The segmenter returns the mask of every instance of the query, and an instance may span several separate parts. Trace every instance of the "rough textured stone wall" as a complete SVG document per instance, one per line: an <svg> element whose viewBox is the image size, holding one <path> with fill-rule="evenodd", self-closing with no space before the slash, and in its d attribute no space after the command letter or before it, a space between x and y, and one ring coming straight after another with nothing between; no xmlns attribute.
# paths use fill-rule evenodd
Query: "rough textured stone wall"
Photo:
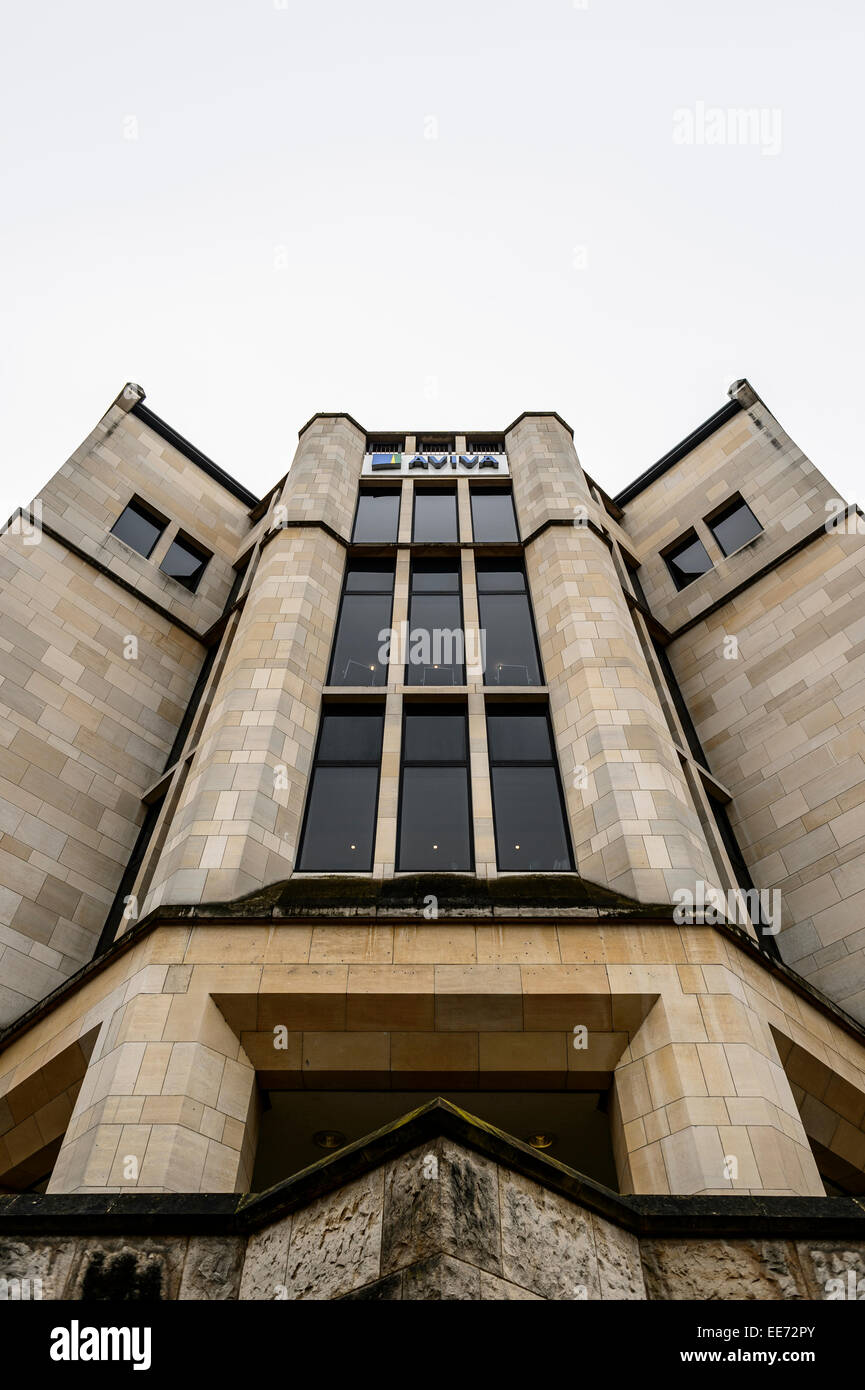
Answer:
<svg viewBox="0 0 865 1390"><path fill-rule="evenodd" d="M839 1283L847 1297L851 1281L865 1297L865 1242L856 1236L835 1239L725 1236L721 1217L717 1234L690 1238L638 1236L572 1197L442 1135L320 1195L248 1235L159 1235L140 1236L123 1234L123 1217L117 1216L117 1235L78 1236L0 1235L0 1279L40 1281L41 1298L83 1300L265 1300L464 1301L803 1300L836 1297Z"/></svg>

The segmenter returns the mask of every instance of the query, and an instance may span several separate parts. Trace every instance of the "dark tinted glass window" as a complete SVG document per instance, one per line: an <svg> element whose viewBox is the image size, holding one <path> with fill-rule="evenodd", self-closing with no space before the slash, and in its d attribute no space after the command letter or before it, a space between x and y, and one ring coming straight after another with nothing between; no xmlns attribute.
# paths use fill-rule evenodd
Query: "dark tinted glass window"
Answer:
<svg viewBox="0 0 865 1390"><path fill-rule="evenodd" d="M464 661L464 642L460 593L459 558L451 560L416 560L412 566L409 614L409 644L405 678L407 684L433 686L462 684L465 680Z"/></svg>
<svg viewBox="0 0 865 1390"><path fill-rule="evenodd" d="M398 867L399 871L468 871L473 863L465 710L459 707L407 706L404 721L399 823Z"/></svg>
<svg viewBox="0 0 865 1390"><path fill-rule="evenodd" d="M564 817L562 796L546 710L524 706L490 706L488 713L488 734L497 859L499 870L546 871L570 871L573 863Z"/></svg>
<svg viewBox="0 0 865 1390"><path fill-rule="evenodd" d="M379 562L351 561L346 572L344 589L334 642L329 679L331 685L380 686L387 684L388 639L391 621L394 577L394 565L384 566Z"/></svg>
<svg viewBox="0 0 865 1390"><path fill-rule="evenodd" d="M476 561L479 615L485 661L484 680L487 685L540 685L542 681L533 621L526 586L525 573L521 562L496 559Z"/></svg>
<svg viewBox="0 0 865 1390"><path fill-rule="evenodd" d="M160 569L192 591L196 589L210 557L209 553L205 552L191 543L178 537L172 541L160 565Z"/></svg>
<svg viewBox="0 0 865 1390"><path fill-rule="evenodd" d="M557 775L553 767L526 766L522 767L492 767L491 776L496 831L497 863L500 870L545 871L569 871L572 865L563 819Z"/></svg>
<svg viewBox="0 0 865 1390"><path fill-rule="evenodd" d="M701 575L712 569L712 562L701 540L693 532L688 538L664 557L677 588L681 589Z"/></svg>
<svg viewBox="0 0 865 1390"><path fill-rule="evenodd" d="M763 529L748 504L738 498L731 506L708 523L724 555L728 556L759 534Z"/></svg>
<svg viewBox="0 0 865 1390"><path fill-rule="evenodd" d="M344 587L346 592L361 592L392 593L394 585L394 565L392 561L355 559L350 561L345 574Z"/></svg>
<svg viewBox="0 0 865 1390"><path fill-rule="evenodd" d="M518 761L552 761L552 750L549 723L545 710L531 705L516 709L509 707L500 713L496 705L490 705L487 718L490 760L507 762Z"/></svg>
<svg viewBox="0 0 865 1390"><path fill-rule="evenodd" d="M512 496L510 488L478 488L471 489L471 501L473 537L476 542L510 542L519 540Z"/></svg>
<svg viewBox="0 0 865 1390"><path fill-rule="evenodd" d="M354 762L376 764L380 761L383 731L383 711L380 705L362 706L342 706L336 705L326 710L322 718L316 757L317 762L338 763Z"/></svg>
<svg viewBox="0 0 865 1390"><path fill-rule="evenodd" d="M425 706L408 706L405 713L403 757L405 762L466 762L466 716L462 708L445 705L431 709Z"/></svg>
<svg viewBox="0 0 865 1390"><path fill-rule="evenodd" d="M416 559L412 567L411 588L414 594L426 592L460 594L460 571L458 558L452 559Z"/></svg>
<svg viewBox="0 0 865 1390"><path fill-rule="evenodd" d="M359 494L353 537L354 542L395 543L397 539L400 507L400 488L362 489Z"/></svg>
<svg viewBox="0 0 865 1390"><path fill-rule="evenodd" d="M120 515L111 529L111 533L144 556L149 556L167 523L161 521L138 503L130 502Z"/></svg>
<svg viewBox="0 0 865 1390"><path fill-rule="evenodd" d="M525 572L521 561L495 558L485 559L479 558L476 562L477 588L479 592L524 592L526 588Z"/></svg>
<svg viewBox="0 0 865 1390"><path fill-rule="evenodd" d="M433 489L415 488L413 537L416 542L456 542L458 538L456 488L442 488Z"/></svg>
<svg viewBox="0 0 865 1390"><path fill-rule="evenodd" d="M369 871L372 867L379 771L384 714L378 706L343 706L324 710L312 775L298 866L304 871Z"/></svg>

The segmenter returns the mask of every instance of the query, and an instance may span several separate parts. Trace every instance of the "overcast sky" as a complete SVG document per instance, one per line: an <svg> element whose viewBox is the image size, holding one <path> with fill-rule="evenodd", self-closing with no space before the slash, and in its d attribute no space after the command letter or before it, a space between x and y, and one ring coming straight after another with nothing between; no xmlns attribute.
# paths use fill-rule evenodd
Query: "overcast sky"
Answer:
<svg viewBox="0 0 865 1390"><path fill-rule="evenodd" d="M524 410L556 409L572 425L583 466L615 493L726 401L729 382L746 375L788 431L847 499L863 501L863 5L853 0L448 0L148 0L5 2L0 103L4 163L1 516L31 498L94 426L127 379L142 384L150 407L258 494L290 464L300 427L316 410L346 410L368 429L503 428ZM750 114L743 126L725 113L741 108Z"/></svg>

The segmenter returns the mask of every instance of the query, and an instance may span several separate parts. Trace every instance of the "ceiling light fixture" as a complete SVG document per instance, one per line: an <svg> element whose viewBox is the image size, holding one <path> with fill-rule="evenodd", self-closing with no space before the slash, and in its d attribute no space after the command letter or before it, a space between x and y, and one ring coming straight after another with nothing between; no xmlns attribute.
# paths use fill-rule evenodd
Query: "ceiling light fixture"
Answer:
<svg viewBox="0 0 865 1390"><path fill-rule="evenodd" d="M533 1147L540 1150L544 1150L553 1146L557 1141L557 1136L553 1133L537 1133L527 1136L526 1142Z"/></svg>
<svg viewBox="0 0 865 1390"><path fill-rule="evenodd" d="M313 1143L320 1148L329 1151L337 1150L343 1147L347 1142L347 1138L345 1134L339 1131L324 1130L317 1132L313 1135Z"/></svg>

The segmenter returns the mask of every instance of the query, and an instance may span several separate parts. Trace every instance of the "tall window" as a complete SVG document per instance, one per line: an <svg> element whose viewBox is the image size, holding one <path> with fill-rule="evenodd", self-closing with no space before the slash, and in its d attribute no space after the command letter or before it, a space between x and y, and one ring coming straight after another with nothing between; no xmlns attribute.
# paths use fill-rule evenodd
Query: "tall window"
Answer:
<svg viewBox="0 0 865 1390"><path fill-rule="evenodd" d="M454 543L458 540L457 497L456 487L416 488L414 496L414 513L413 538L415 542L443 542Z"/></svg>
<svg viewBox="0 0 865 1390"><path fill-rule="evenodd" d="M384 717L382 705L338 705L324 706L309 793L298 864L304 871L370 871L372 866Z"/></svg>
<svg viewBox="0 0 865 1390"><path fill-rule="evenodd" d="M402 764L398 838L397 867L400 871L467 871L473 867L473 859L467 754L467 721L464 707L439 702L436 706L407 704L404 714Z"/></svg>
<svg viewBox="0 0 865 1390"><path fill-rule="evenodd" d="M549 718L545 707L531 704L513 706L492 704L486 710L497 860L499 870L548 871L570 871L574 866L565 822L562 794L555 758Z"/></svg>
<svg viewBox="0 0 865 1390"><path fill-rule="evenodd" d="M158 516L137 499L133 499L124 509L111 528L111 533L145 557L149 557L168 523Z"/></svg>
<svg viewBox="0 0 865 1390"><path fill-rule="evenodd" d="M329 678L331 685L382 686L387 682L387 662L381 659L386 653L385 639L380 635L390 630L394 584L394 564L385 560L354 559L348 562L335 638Z"/></svg>
<svg viewBox="0 0 865 1390"><path fill-rule="evenodd" d="M480 626L485 642L485 683L496 685L542 685L539 659L524 570L521 560L489 557L476 559L476 567Z"/></svg>
<svg viewBox="0 0 865 1390"><path fill-rule="evenodd" d="M401 492L399 487L384 488L364 488L359 491L352 541L360 543L393 543L397 542Z"/></svg>
<svg viewBox="0 0 865 1390"><path fill-rule="evenodd" d="M409 643L405 682L410 685L438 686L463 684L465 679L465 653L461 605L459 557L448 559L415 559L411 569L409 621Z"/></svg>
<svg viewBox="0 0 865 1390"><path fill-rule="evenodd" d="M471 489L471 503L474 542L517 542L519 538L511 491L510 487L476 487Z"/></svg>

